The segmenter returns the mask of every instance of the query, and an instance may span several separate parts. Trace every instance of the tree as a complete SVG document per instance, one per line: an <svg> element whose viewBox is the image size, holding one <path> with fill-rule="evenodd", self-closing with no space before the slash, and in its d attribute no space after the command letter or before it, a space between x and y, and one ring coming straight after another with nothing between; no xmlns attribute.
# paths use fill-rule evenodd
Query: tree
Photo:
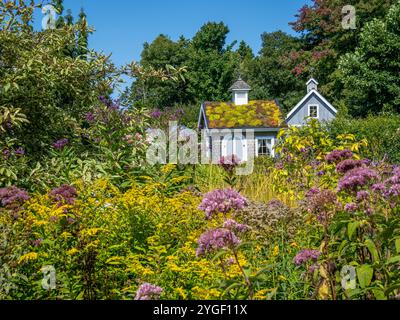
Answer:
<svg viewBox="0 0 400 320"><path fill-rule="evenodd" d="M162 108L170 106L176 103L183 103L189 101L186 83L181 81L171 82L162 81L162 79L155 77L150 77L146 78L142 77L141 79L135 81L127 94L131 102L140 102L152 107L158 107ZM150 44L145 42L141 57L140 63L144 69L152 70L165 69L168 64L175 68L179 68L184 66L187 59L187 50L188 42L183 36L176 43L165 35L161 34Z"/></svg>
<svg viewBox="0 0 400 320"><path fill-rule="evenodd" d="M340 56L346 53L351 52L356 48L360 32L364 25L375 18L382 18L387 13L389 8L397 0L313 0L312 4L303 6L299 11L296 22L291 23L295 31L300 33L304 45L298 50L293 53L292 70L294 74L308 77L314 75L321 83L320 89L332 101L337 102L343 89L340 82L337 78L336 73ZM351 5L355 7L356 11L356 30L343 29L342 25L343 15L342 10L345 5Z"/></svg>
<svg viewBox="0 0 400 320"><path fill-rule="evenodd" d="M135 82L126 94L129 100L143 103L152 108L163 108L170 107L176 104L189 104L203 100L223 100L230 99L229 87L232 83L240 61L239 54L232 50L233 44L226 46L226 38L229 31L228 27L222 23L215 23L211 22L204 25L190 41L182 37L177 41L173 41L165 35L158 36L151 44L145 42L141 57L140 65L150 70L164 68L167 64L177 68L187 67L186 82L165 82L152 77ZM242 43L242 50L249 50Z"/></svg>
<svg viewBox="0 0 400 320"><path fill-rule="evenodd" d="M202 26L200 30L196 34L193 38L192 45L195 50L208 51L212 51L220 53L224 52L224 46L225 48L227 34L229 33L229 29L223 22L217 23L213 22L209 22Z"/></svg>
<svg viewBox="0 0 400 320"><path fill-rule="evenodd" d="M251 96L255 99L278 99L282 105L284 110L286 111L293 107L299 100L304 93L304 80L295 76L288 67L290 59L289 53L299 48L301 44L299 40L281 31L270 33L265 33L261 36L262 40L262 48L259 56L245 63L244 72L253 89Z"/></svg>
<svg viewBox="0 0 400 320"><path fill-rule="evenodd" d="M11 110L20 110L26 117L29 123L24 124L23 131L14 133L18 141L28 149L32 156L39 156L43 150L48 144L61 137L70 136L74 128L79 125L83 115L97 102L100 95L106 95L112 86L117 73L114 67L106 57L93 51L88 52L87 61L65 54L65 49L76 44L77 26L65 26L60 29L34 32L28 27L32 21L32 16L19 16L27 11L32 12L27 5L11 6L5 11L0 11L0 108L5 108ZM9 16L15 17L11 26Z"/></svg>
<svg viewBox="0 0 400 320"><path fill-rule="evenodd" d="M82 7L79 15L79 19L77 23L79 27L77 34L77 47L76 51L77 56L84 58L88 52L88 41L89 35L91 32L87 24L87 16Z"/></svg>
<svg viewBox="0 0 400 320"><path fill-rule="evenodd" d="M235 43L226 46L226 37L229 32L229 28L222 23L210 22L201 27L194 37L189 47L188 74L189 91L194 99L198 101L213 100L225 100L230 99L229 87L231 86L234 79L235 73L239 66L238 55L231 50Z"/></svg>
<svg viewBox="0 0 400 320"><path fill-rule="evenodd" d="M340 74L339 75L344 87L344 101L348 108L350 113L355 116L367 116L369 113L376 114L382 111L393 110L400 112L400 81L399 77L400 65L400 1L392 7L386 17L382 20L376 19L367 24L363 29L360 35L360 41L354 53L347 54L340 60L339 67Z"/></svg>

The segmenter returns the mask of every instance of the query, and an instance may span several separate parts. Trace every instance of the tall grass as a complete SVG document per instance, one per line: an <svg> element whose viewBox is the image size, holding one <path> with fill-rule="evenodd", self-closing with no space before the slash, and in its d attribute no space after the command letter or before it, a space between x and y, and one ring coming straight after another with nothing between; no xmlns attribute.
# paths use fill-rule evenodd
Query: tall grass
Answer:
<svg viewBox="0 0 400 320"><path fill-rule="evenodd" d="M267 203L275 198L292 207L296 204L288 197L284 194L276 192L271 172L265 164L261 165L256 165L254 172L247 176L239 176L238 183L236 187L241 193L249 199L254 201ZM214 165L200 165L196 167L195 174L195 184L203 194L204 193L217 189L225 188L229 186L224 181L224 171L220 166Z"/></svg>

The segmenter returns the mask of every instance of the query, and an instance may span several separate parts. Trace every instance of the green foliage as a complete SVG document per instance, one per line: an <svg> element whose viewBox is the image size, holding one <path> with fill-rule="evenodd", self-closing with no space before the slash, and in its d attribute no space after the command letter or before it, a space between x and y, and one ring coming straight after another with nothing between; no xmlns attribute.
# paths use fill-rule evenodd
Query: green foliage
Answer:
<svg viewBox="0 0 400 320"><path fill-rule="evenodd" d="M360 40L354 53L350 53L344 56L340 61L339 67L340 73L339 77L344 87L344 95L343 99L350 113L355 116L365 116L370 113L377 114L382 111L400 111L400 84L398 78L398 72L400 65L398 59L400 51L398 44L400 40L400 1L390 9L384 20L375 20L367 24L363 29L360 35Z"/></svg>
<svg viewBox="0 0 400 320"><path fill-rule="evenodd" d="M72 26L61 29L36 33L19 30L12 32L0 31L0 67L0 88L0 106L4 109L17 109L24 114L29 122L25 123L23 134L16 135L20 141L32 155L38 156L45 146L61 136L70 136L82 116L97 99L99 95L106 93L113 84L116 70L106 57L90 51L88 59L73 58L65 54L65 48L75 44L77 27Z"/></svg>
<svg viewBox="0 0 400 320"><path fill-rule="evenodd" d="M254 59L246 59L242 65L242 70L252 87L251 98L260 99L278 100L283 106L285 111L289 111L301 98L304 94L304 78L298 78L293 74L288 66L290 59L289 53L300 48L301 43L297 38L290 36L283 32L280 31L276 32L262 34L262 47L259 55Z"/></svg>
<svg viewBox="0 0 400 320"><path fill-rule="evenodd" d="M312 75L319 80L321 84L320 89L323 94L336 103L340 100L343 90L340 76L337 76L338 68L338 63L342 55L353 52L359 42L359 38L363 28L367 23L375 19L382 19L387 13L391 5L397 2L397 0L375 0L371 1L359 0L348 1L346 0L330 0L322 1L314 0L310 3L302 7L297 15L297 20L292 23L293 29L301 34L302 44L300 49L293 52L291 65L293 72L297 75L302 75L308 77ZM351 5L355 7L356 11L356 30L351 30L343 28L341 23L345 17L342 13L342 8L347 5Z"/></svg>
<svg viewBox="0 0 400 320"><path fill-rule="evenodd" d="M369 146L361 151L361 156L375 161L379 161L385 158L387 160L393 163L400 163L400 130L400 117L396 115L387 114L389 115L375 116L369 116L364 119L353 119L340 117L328 125L328 130L331 136L335 137L340 134L351 134L355 136L357 140L367 139Z"/></svg>
<svg viewBox="0 0 400 320"><path fill-rule="evenodd" d="M234 78L234 73L238 64L238 57L225 42L229 29L222 23L208 23L203 26L190 41L182 37L176 42L163 35L158 36L151 44L145 43L141 58L141 64L144 68L155 69L162 68L167 64L176 68L187 67L186 82L166 83L156 79L146 79L135 82L125 94L130 102L134 104L141 103L151 108L163 108L172 107L176 104L186 105L203 100L225 100L229 98L229 90Z"/></svg>
<svg viewBox="0 0 400 320"><path fill-rule="evenodd" d="M360 151L367 147L368 143L366 139L356 140L353 134L339 134L334 140L318 120L310 119L307 125L303 127L290 127L287 129L282 129L278 135L279 141L275 147L275 151L278 156L278 162L273 172L274 180L274 189L278 192L286 192L294 199L301 199L304 195L301 191L308 191L314 184L325 188L331 188L336 182L335 166L330 165L325 161L325 157L331 152L336 149L344 150L349 149L358 155Z"/></svg>

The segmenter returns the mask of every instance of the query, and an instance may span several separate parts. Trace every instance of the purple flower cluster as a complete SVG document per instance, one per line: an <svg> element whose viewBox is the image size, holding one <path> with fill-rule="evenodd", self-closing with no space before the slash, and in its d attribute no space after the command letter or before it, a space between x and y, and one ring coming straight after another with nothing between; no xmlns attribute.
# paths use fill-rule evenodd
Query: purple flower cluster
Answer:
<svg viewBox="0 0 400 320"><path fill-rule="evenodd" d="M326 156L326 161L328 161L330 163L338 163L342 161L347 159L351 159L353 157L353 153L351 150L345 149L347 150L335 150Z"/></svg>
<svg viewBox="0 0 400 320"><path fill-rule="evenodd" d="M52 146L57 150L63 150L65 146L69 143L69 140L65 138L58 140L55 142L54 142Z"/></svg>
<svg viewBox="0 0 400 320"><path fill-rule="evenodd" d="M32 242L33 246L38 247L42 244L43 240L44 239L38 239Z"/></svg>
<svg viewBox="0 0 400 320"><path fill-rule="evenodd" d="M396 197L400 196L400 184L395 184L393 185L388 187L384 193L384 196L387 198L392 197Z"/></svg>
<svg viewBox="0 0 400 320"><path fill-rule="evenodd" d="M154 109L151 113L151 117L155 119L156 119L160 118L163 114L163 112L157 109L155 111Z"/></svg>
<svg viewBox="0 0 400 320"><path fill-rule="evenodd" d="M21 147L17 148L15 151L15 155L17 156L21 156L25 155L25 150Z"/></svg>
<svg viewBox="0 0 400 320"><path fill-rule="evenodd" d="M384 181L380 183L377 183L372 186L372 190L376 193L384 197L385 198L396 198L400 196L400 171L399 167L394 166L392 170L389 170L391 175L392 176L388 178ZM396 201L398 200L395 200L395 202L392 202L391 205L394 206Z"/></svg>
<svg viewBox="0 0 400 320"><path fill-rule="evenodd" d="M208 219L211 219L214 214L221 213L227 213L233 210L241 210L248 204L247 199L234 190L229 188L230 189L220 190L218 189L208 193L205 195L199 207L199 210L204 211Z"/></svg>
<svg viewBox="0 0 400 320"><path fill-rule="evenodd" d="M240 165L241 161L236 155L232 155L228 156L222 156L219 161L219 164L225 171L229 172L233 172L234 169L239 165Z"/></svg>
<svg viewBox="0 0 400 320"><path fill-rule="evenodd" d="M2 152L3 157L4 159L8 159L10 157L11 153L9 149L4 149Z"/></svg>
<svg viewBox="0 0 400 320"><path fill-rule="evenodd" d="M92 123L95 122L96 118L95 114L92 112L88 112L87 114L86 112L85 119L88 123Z"/></svg>
<svg viewBox="0 0 400 320"><path fill-rule="evenodd" d="M148 283L143 283L138 289L135 296L134 300L159 300L163 290L162 288L152 284Z"/></svg>
<svg viewBox="0 0 400 320"><path fill-rule="evenodd" d="M294 263L299 266L304 264L309 261L317 261L319 257L321 254L321 252L317 250L303 249L305 250L302 250L296 255L294 259Z"/></svg>
<svg viewBox="0 0 400 320"><path fill-rule="evenodd" d="M353 191L357 190L357 188L365 186L370 183L379 178L378 174L375 170L367 168L362 167L353 169L346 173L344 177L339 181L338 187L338 191Z"/></svg>
<svg viewBox="0 0 400 320"><path fill-rule="evenodd" d="M352 213L356 211L357 209L358 211L358 207L357 204L353 203L349 203L345 205L345 211L350 212L348 213Z"/></svg>
<svg viewBox="0 0 400 320"><path fill-rule="evenodd" d="M60 187L53 189L49 194L49 196L53 201L58 202L58 206L60 207L64 205L65 204L73 205L77 196L77 192L75 188L69 185L64 185Z"/></svg>
<svg viewBox="0 0 400 320"><path fill-rule="evenodd" d="M306 197L309 198L315 195L320 193L321 191L320 189L316 188L312 188L306 193Z"/></svg>
<svg viewBox="0 0 400 320"><path fill-rule="evenodd" d="M366 164L362 161L350 159L346 159L338 164L336 168L337 172L344 174L353 169L362 167Z"/></svg>
<svg viewBox="0 0 400 320"><path fill-rule="evenodd" d="M366 200L370 199L370 195L368 191L362 190L357 193L357 197L356 198L358 202L366 201Z"/></svg>
<svg viewBox="0 0 400 320"><path fill-rule="evenodd" d="M233 232L237 232L242 233L248 230L248 226L243 224L241 224L236 221L232 219L226 219L223 225L224 228L232 231Z"/></svg>
<svg viewBox="0 0 400 320"><path fill-rule="evenodd" d="M12 187L0 188L0 203L4 208L17 212L21 210L24 203L30 199L30 198L27 192L14 186L10 186Z"/></svg>
<svg viewBox="0 0 400 320"><path fill-rule="evenodd" d="M306 195L306 200L305 202L307 210L311 213L315 215L320 223L326 223L332 215L333 208L335 208L337 204L337 195L332 191L327 189L321 190L316 188L312 188L314 189L310 189Z"/></svg>
<svg viewBox="0 0 400 320"><path fill-rule="evenodd" d="M197 256L201 256L205 254L217 251L224 248L231 248L240 244L240 241L232 231L225 228L220 228L208 231L201 235L198 241L198 247L196 253Z"/></svg>

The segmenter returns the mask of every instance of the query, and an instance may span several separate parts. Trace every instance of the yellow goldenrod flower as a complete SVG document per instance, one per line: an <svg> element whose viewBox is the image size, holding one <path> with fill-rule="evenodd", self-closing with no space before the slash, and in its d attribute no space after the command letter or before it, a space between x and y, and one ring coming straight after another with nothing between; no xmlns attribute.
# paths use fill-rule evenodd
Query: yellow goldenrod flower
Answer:
<svg viewBox="0 0 400 320"><path fill-rule="evenodd" d="M275 246L273 250L273 255L274 257L278 256L280 251L279 246Z"/></svg>
<svg viewBox="0 0 400 320"><path fill-rule="evenodd" d="M73 248L67 251L67 255L72 256L79 252L79 250L75 248Z"/></svg>
<svg viewBox="0 0 400 320"><path fill-rule="evenodd" d="M19 264L25 263L31 261L37 260L38 258L38 254L34 252L29 252L31 253L28 253L20 257L18 261Z"/></svg>

